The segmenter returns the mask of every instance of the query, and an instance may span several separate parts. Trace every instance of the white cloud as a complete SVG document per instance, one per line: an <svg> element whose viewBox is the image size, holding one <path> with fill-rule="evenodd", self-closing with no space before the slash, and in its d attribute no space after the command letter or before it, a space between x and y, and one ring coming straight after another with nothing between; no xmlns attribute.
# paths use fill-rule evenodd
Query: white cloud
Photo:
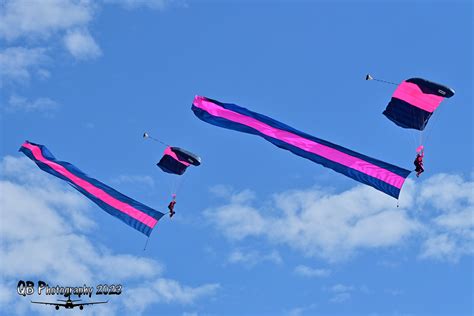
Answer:
<svg viewBox="0 0 474 316"><path fill-rule="evenodd" d="M238 194L237 197L233 197L230 204L219 207L214 210L206 210L205 213L210 222L219 227L230 238L239 240L250 236L263 234L267 224L266 220L260 215L256 209L246 204L246 201L241 201L241 194Z"/></svg>
<svg viewBox="0 0 474 316"><path fill-rule="evenodd" d="M55 101L48 98L38 98L34 100L29 100L25 98L20 96L12 95L9 99L8 105L6 109L14 112L18 111L33 112L38 112L49 113L58 109L60 105Z"/></svg>
<svg viewBox="0 0 474 316"><path fill-rule="evenodd" d="M351 299L351 293L347 292L343 292L341 293L337 293L331 298L330 302L335 303L342 303Z"/></svg>
<svg viewBox="0 0 474 316"><path fill-rule="evenodd" d="M417 200L422 214L427 213L432 214L428 220L427 236L422 245L422 250L419 257L425 259L429 258L439 260L457 262L462 256L474 254L474 180L466 181L460 175L438 174L426 180L421 189Z"/></svg>
<svg viewBox="0 0 474 316"><path fill-rule="evenodd" d="M42 48L8 47L0 52L0 75L2 83L8 80L16 82L24 83L29 81L33 73L36 72L43 76L48 72L40 67L48 62L49 59L46 54L46 50Z"/></svg>
<svg viewBox="0 0 474 316"><path fill-rule="evenodd" d="M295 267L294 272L296 274L305 277L310 277L308 278L317 277L326 277L330 275L331 271L327 269L317 269L313 268L303 265L299 265Z"/></svg>
<svg viewBox="0 0 474 316"><path fill-rule="evenodd" d="M50 72L44 68L47 61L51 61L56 48L55 42L65 34L65 43L68 50L76 59L90 59L101 55L101 50L86 30L96 10L96 2L87 0L7 0L2 3L0 14L0 36L10 44L23 39L22 46L13 45L0 52L0 74L4 82L9 81L20 83L25 83L33 76L43 79L50 78ZM81 29L82 33L74 30Z"/></svg>
<svg viewBox="0 0 474 316"><path fill-rule="evenodd" d="M64 38L64 43L68 51L77 59L82 60L93 59L99 57L102 53L100 48L95 41L87 31L83 30L71 30L73 31L68 31Z"/></svg>
<svg viewBox="0 0 474 316"><path fill-rule="evenodd" d="M347 285L341 284L336 284L329 288L329 292L333 293L333 295L331 299L330 300L331 303L342 303L351 299L352 295L352 292L356 289L354 288L356 287Z"/></svg>
<svg viewBox="0 0 474 316"><path fill-rule="evenodd" d="M103 6L104 2L115 3L126 9L144 8L154 10L162 10L172 1L162 0L111 0L107 1L81 0L2 0L0 7L0 39L4 39L9 46L0 51L0 88L7 82L26 84L31 78L48 79L51 75L49 70L45 68L47 61L54 60L59 47L64 47L75 59L83 61L98 58L103 54L99 44L91 35L90 25L96 14Z"/></svg>
<svg viewBox="0 0 474 316"><path fill-rule="evenodd" d="M360 185L340 193L331 193L319 188L313 188L306 190L292 190L277 194L257 205L254 192L245 191L236 194L227 188L217 191L221 197L226 198L228 202L222 205L205 210L205 215L210 222L229 239L238 241L247 238L264 238L274 244L284 244L300 251L309 256L318 256L331 261L344 259L364 249L385 248L402 245L410 238L422 241L420 258L434 258L455 261L464 255L472 255L474 251L474 223L473 219L474 209L474 182L464 179L458 175L438 174L414 185L413 181L407 180L404 187L400 208L397 209L395 200L369 187Z"/></svg>
<svg viewBox="0 0 474 316"><path fill-rule="evenodd" d="M299 316L303 314L309 314L311 310L317 307L317 304L314 303L307 306L301 306L293 308L290 310L289 310L287 314L290 316Z"/></svg>
<svg viewBox="0 0 474 316"><path fill-rule="evenodd" d="M216 185L212 186L209 190L214 196L224 198L230 198L233 194L234 193L231 186L225 185L219 184L221 185Z"/></svg>
<svg viewBox="0 0 474 316"><path fill-rule="evenodd" d="M386 247L397 244L418 229L418 225L415 220L409 219L405 209L393 210L395 203L393 199L379 194L367 187L359 186L339 194L329 194L319 189L313 189L302 191L290 191L275 195L270 202L264 202L265 205L271 205L275 208L267 214L258 210L253 204L254 194L247 193L233 195L228 204L204 211L211 224L212 223L230 239L240 240L245 238L262 236L275 243L283 243L300 250L310 256L319 256L332 260L344 258L361 248Z"/></svg>
<svg viewBox="0 0 474 316"><path fill-rule="evenodd" d="M400 296L404 294L404 291L400 290L401 289L386 288L385 290L384 288L384 293L388 294L392 296Z"/></svg>
<svg viewBox="0 0 474 316"><path fill-rule="evenodd" d="M129 310L130 310L142 313L148 305L159 303L168 303L191 304L200 298L206 296L214 295L219 288L219 284L207 284L193 288L180 285L177 281L166 279L160 279L153 282L148 282L143 286L132 289L127 292L127 299L125 304Z"/></svg>
<svg viewBox="0 0 474 316"><path fill-rule="evenodd" d="M273 251L269 253L262 253L258 251L254 250L249 251L245 251L238 249L240 250L235 250L231 252L231 253L228 257L228 262L235 264L243 264L244 266L251 267L255 266L257 264L264 262L271 262L277 264L281 264L283 260L280 255L277 251Z"/></svg>
<svg viewBox="0 0 474 316"><path fill-rule="evenodd" d="M347 285L341 284L335 284L337 285L333 285L330 289L330 291L334 293L349 292L354 290L354 286Z"/></svg>
<svg viewBox="0 0 474 316"><path fill-rule="evenodd" d="M150 304L189 304L207 295L212 295L218 288L219 284L206 284L194 287L182 285L177 281L162 277L163 265L155 260L127 254L118 254L88 237L88 232L97 228L88 216L90 203L62 182L42 172L27 158L4 157L0 164L0 172L2 176L0 183L0 238L0 268L2 272L0 280L0 300L5 311L18 313L17 308L23 309L24 314L31 310L38 311L38 307L24 304L24 298L17 295L12 295L7 293L15 290L18 277L36 280L43 280L53 286L58 285L79 286L85 283L94 286L96 282L110 282L126 284L127 288L123 295L143 290L143 282L147 282L154 287L154 294L160 294L160 299L154 298L145 301L140 305L143 310ZM94 313L111 315L116 312L111 305L98 309L94 309ZM127 299L113 304L123 304Z"/></svg>
<svg viewBox="0 0 474 316"><path fill-rule="evenodd" d="M468 207L472 207L474 204L474 181L465 181L460 175L452 174L448 174L440 173L429 178L424 182L419 194L419 200L421 205L431 205L437 209L445 212L456 211Z"/></svg>
<svg viewBox="0 0 474 316"><path fill-rule="evenodd" d="M8 40L13 40L22 37L48 37L56 32L68 29L77 26L83 26L90 22L93 16L94 8L93 1L80 0L6 0L3 6L0 16L0 36Z"/></svg>

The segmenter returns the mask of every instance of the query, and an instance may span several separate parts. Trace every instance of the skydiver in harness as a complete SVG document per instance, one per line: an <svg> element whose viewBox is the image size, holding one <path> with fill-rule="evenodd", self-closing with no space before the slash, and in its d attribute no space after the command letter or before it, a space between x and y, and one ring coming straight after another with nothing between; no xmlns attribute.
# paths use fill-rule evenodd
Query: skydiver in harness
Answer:
<svg viewBox="0 0 474 316"><path fill-rule="evenodd" d="M423 173L424 172L423 163L424 152L422 148L417 154L415 161L414 159L414 164L416 168L415 170L416 172L416 176L419 177L421 173Z"/></svg>
<svg viewBox="0 0 474 316"><path fill-rule="evenodd" d="M173 193L173 197L171 202L169 203L168 207L169 211L170 217L171 219L175 213L174 208L174 207L176 203L175 199L176 197L175 193L174 195Z"/></svg>

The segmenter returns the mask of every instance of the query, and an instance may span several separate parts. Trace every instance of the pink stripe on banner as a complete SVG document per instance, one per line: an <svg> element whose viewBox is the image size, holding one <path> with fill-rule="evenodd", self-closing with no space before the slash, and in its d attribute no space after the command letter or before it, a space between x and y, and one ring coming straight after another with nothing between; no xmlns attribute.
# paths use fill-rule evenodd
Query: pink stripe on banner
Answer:
<svg viewBox="0 0 474 316"><path fill-rule="evenodd" d="M156 219L141 211L132 207L128 204L116 199L101 189L96 187L90 183L76 176L60 165L44 157L40 148L31 144L25 142L22 146L30 150L38 161L44 163L62 175L68 178L75 184L111 206L137 220L149 227L152 228L156 225L157 221Z"/></svg>
<svg viewBox="0 0 474 316"><path fill-rule="evenodd" d="M437 108L444 98L436 95L423 93L420 88L416 84L403 81L397 88L394 93L392 97L402 100L414 106L422 109L431 113Z"/></svg>
<svg viewBox="0 0 474 316"><path fill-rule="evenodd" d="M190 166L190 163L187 162L179 159L176 154L172 151L170 147L167 147L164 152L165 155L169 155L170 156L181 163L187 166Z"/></svg>
<svg viewBox="0 0 474 316"><path fill-rule="evenodd" d="M196 96L193 103L197 107L215 116L224 118L250 127L270 137L281 140L289 144L311 153L315 154L378 179L400 189L404 182L404 178L390 171L353 156L347 154L330 147L318 143L289 132L272 127L258 120L224 108L213 103L200 96Z"/></svg>

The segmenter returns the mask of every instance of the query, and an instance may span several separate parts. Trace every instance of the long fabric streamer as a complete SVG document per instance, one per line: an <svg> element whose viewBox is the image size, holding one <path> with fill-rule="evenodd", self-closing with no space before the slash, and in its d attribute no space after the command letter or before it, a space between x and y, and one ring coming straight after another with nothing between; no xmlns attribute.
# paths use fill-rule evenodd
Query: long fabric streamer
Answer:
<svg viewBox="0 0 474 316"><path fill-rule="evenodd" d="M373 187L393 197L398 199L403 184L410 171L396 166L361 154L343 147L304 133L264 115L249 110L234 104L224 103L201 96L196 96L192 105L192 110L197 117L208 123L221 127L260 136L279 147L345 175L355 180Z"/></svg>
<svg viewBox="0 0 474 316"><path fill-rule="evenodd" d="M73 165L67 162L57 160L45 146L26 141L19 150L22 152L37 164L39 168L65 181L92 201L109 214L119 219L147 236L151 234L152 230L159 220L164 214L126 196L103 183L95 179L90 177Z"/></svg>

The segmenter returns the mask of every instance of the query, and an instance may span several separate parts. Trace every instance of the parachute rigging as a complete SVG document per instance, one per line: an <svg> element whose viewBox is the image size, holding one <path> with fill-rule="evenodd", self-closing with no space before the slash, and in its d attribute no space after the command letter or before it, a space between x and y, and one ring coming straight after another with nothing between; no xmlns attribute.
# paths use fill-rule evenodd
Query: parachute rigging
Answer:
<svg viewBox="0 0 474 316"><path fill-rule="evenodd" d="M170 174L179 176L172 180L171 191L172 200L168 206L170 217L174 216L174 206L176 203L175 199L180 188L186 171L189 166L199 166L201 163L201 158L195 154L179 147L173 147L158 139L151 136L146 132L142 135L144 139L151 139L166 146L162 157L156 165L164 172Z"/></svg>

